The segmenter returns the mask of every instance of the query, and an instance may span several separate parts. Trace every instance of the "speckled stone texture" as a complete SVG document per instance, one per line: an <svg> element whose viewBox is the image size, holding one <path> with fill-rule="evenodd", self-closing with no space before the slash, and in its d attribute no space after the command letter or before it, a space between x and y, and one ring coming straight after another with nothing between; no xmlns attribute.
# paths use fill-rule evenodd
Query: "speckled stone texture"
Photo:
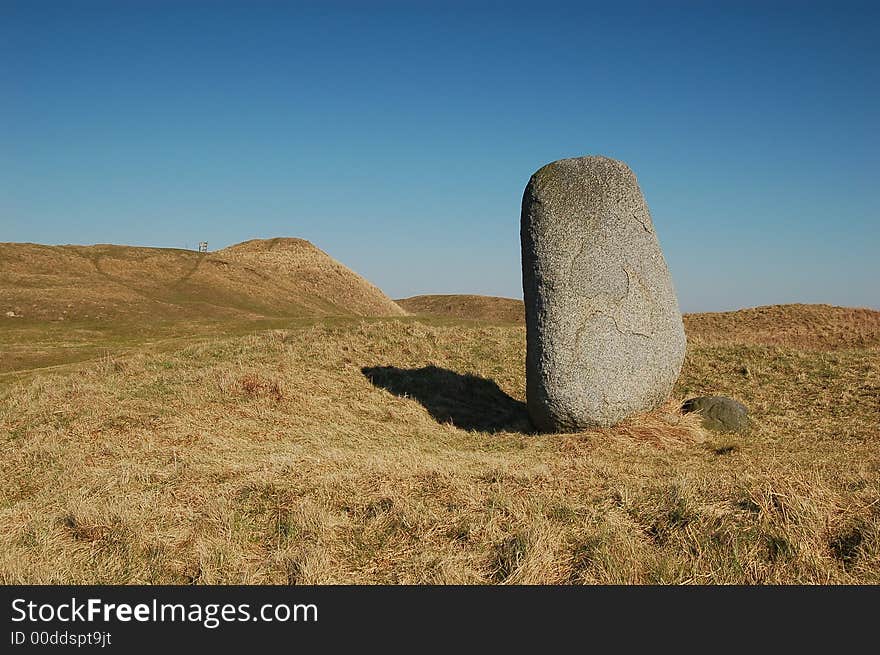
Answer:
<svg viewBox="0 0 880 655"><path fill-rule="evenodd" d="M523 195L521 221L523 281L527 332L527 404L534 426L543 431L569 431L614 425L630 415L652 409L668 397L679 374L686 346L683 324L672 282L636 177L626 164L609 158L594 156L555 161L533 174Z"/></svg>

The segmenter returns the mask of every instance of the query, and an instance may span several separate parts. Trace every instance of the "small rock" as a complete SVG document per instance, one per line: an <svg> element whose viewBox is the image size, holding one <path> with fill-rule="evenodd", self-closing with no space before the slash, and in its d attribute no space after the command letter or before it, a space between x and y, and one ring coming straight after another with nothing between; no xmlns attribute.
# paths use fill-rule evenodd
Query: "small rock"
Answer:
<svg viewBox="0 0 880 655"><path fill-rule="evenodd" d="M10 318L14 318L17 316L15 312L13 311L7 311L6 313L5 311L5 316Z"/></svg>
<svg viewBox="0 0 880 655"><path fill-rule="evenodd" d="M741 403L728 397L718 396L704 396L688 399L682 406L682 413L701 412L703 426L717 432L727 433L731 432L742 434L748 432L750 426L747 407Z"/></svg>

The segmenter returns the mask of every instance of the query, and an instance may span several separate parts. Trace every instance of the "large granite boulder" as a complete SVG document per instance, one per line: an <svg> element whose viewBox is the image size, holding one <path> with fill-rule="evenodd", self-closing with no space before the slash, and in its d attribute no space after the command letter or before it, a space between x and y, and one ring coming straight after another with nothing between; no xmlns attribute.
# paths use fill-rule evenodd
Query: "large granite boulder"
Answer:
<svg viewBox="0 0 880 655"><path fill-rule="evenodd" d="M531 177L523 195L521 221L522 264L527 333L527 405L534 424L543 431L564 431L612 425L633 414L654 408L668 396L681 370L686 344L682 320L672 282L635 175L625 163L603 157L593 156L560 160L544 166Z"/></svg>

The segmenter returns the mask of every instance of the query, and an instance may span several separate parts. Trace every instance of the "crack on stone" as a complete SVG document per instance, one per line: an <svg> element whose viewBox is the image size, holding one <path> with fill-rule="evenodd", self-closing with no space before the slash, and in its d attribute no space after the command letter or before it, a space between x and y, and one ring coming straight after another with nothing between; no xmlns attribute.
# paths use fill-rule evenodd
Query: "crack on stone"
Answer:
<svg viewBox="0 0 880 655"><path fill-rule="evenodd" d="M636 331L637 330L630 330L626 331L621 329L618 323L617 316L598 310L595 315L605 316L611 319L614 324L615 328L621 335L625 336L629 335L640 336L649 339L651 338L651 335Z"/></svg>
<svg viewBox="0 0 880 655"><path fill-rule="evenodd" d="M627 331L621 329L616 315L599 309L591 309L590 319L596 316L605 316L611 319L614 324L617 331L624 336L628 334L640 336L650 339L651 335L639 332L633 330ZM626 288L623 294L618 297L609 299L605 304L612 305L618 308L626 299L630 293L632 281L630 272L625 266L621 266L621 269L624 273L626 277ZM575 332L573 347L580 350L581 339L584 331L589 324L585 321ZM582 299L582 302L590 303L600 296L609 296L609 294L603 292L599 292L591 296Z"/></svg>
<svg viewBox="0 0 880 655"><path fill-rule="evenodd" d="M611 300L611 303L618 305L624 301L629 295L631 287L631 273L625 266L621 266L621 269L624 273L626 277L626 288L622 295ZM580 297L580 303L590 303L601 296L610 296L611 294L603 291L599 291L589 296Z"/></svg>
<svg viewBox="0 0 880 655"><path fill-rule="evenodd" d="M568 270L568 279L571 280L574 274L574 268L575 264L581 257L587 248L588 246L586 240L582 240L580 247L576 254L572 258L569 263ZM598 296L599 294L595 294Z"/></svg>
<svg viewBox="0 0 880 655"><path fill-rule="evenodd" d="M639 336L650 340L652 335L634 330L625 330L621 329L617 318L614 314L599 310L594 310L589 319L601 316L611 319L616 331L623 336ZM584 330L589 326L586 320L576 331L574 338L574 346L580 351L581 340Z"/></svg>
<svg viewBox="0 0 880 655"><path fill-rule="evenodd" d="M585 321L576 331L573 345L575 350L582 353L581 342L582 344L582 335L587 326Z"/></svg>
<svg viewBox="0 0 880 655"><path fill-rule="evenodd" d="M635 218L642 226L645 230L646 232L651 233L652 231L649 225L644 222L636 213L632 213L633 218Z"/></svg>
<svg viewBox="0 0 880 655"><path fill-rule="evenodd" d="M629 295L631 287L631 275L629 270L625 266L621 266L626 276L626 289L623 295L617 301L618 305L624 301Z"/></svg>

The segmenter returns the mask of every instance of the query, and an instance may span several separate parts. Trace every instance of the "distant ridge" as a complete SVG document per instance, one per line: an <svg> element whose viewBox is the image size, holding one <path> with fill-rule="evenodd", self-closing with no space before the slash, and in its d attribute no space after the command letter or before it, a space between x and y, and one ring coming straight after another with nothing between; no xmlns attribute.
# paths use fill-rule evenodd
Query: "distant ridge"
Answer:
<svg viewBox="0 0 880 655"><path fill-rule="evenodd" d="M252 240L206 254L188 250L111 245L75 246L52 246L24 243L0 243L0 322L11 313L26 319L43 320L174 319L339 316L399 316L407 313L375 286L304 239L279 238L266 240Z"/></svg>
<svg viewBox="0 0 880 655"><path fill-rule="evenodd" d="M444 295L421 295L396 300L397 304L409 312L426 316L486 320L513 323L524 323L524 306L521 300L500 297L465 294L446 294Z"/></svg>
<svg viewBox="0 0 880 655"><path fill-rule="evenodd" d="M880 346L880 311L864 308L841 307L823 304L785 304L758 307L727 312L684 314L684 322L688 339L715 344L748 344L781 345L820 349L825 348L870 347ZM516 323L524 323L524 306L520 300L487 296L461 294L457 295L423 295L397 300L398 304L414 314L435 317L448 317Z"/></svg>
<svg viewBox="0 0 880 655"><path fill-rule="evenodd" d="M747 344L780 345L809 349L879 347L880 343L880 311L864 308L841 307L825 304L785 304L754 307L730 312L715 312L688 314L683 317L688 338L714 344Z"/></svg>

